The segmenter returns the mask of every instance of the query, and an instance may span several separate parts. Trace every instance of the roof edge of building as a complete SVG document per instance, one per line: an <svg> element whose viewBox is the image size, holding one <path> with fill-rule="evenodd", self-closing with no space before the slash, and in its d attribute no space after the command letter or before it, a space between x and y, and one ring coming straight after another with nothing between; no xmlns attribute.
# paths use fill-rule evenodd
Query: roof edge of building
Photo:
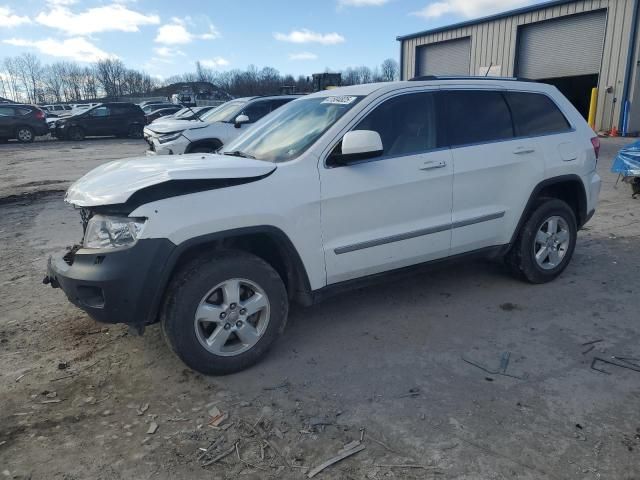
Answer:
<svg viewBox="0 0 640 480"><path fill-rule="evenodd" d="M552 0L502 12L491 15L474 19L443 26L411 34L401 35L396 37L396 41L402 41L450 30L461 28L513 16L527 13L555 6L574 2L578 0Z"/></svg>

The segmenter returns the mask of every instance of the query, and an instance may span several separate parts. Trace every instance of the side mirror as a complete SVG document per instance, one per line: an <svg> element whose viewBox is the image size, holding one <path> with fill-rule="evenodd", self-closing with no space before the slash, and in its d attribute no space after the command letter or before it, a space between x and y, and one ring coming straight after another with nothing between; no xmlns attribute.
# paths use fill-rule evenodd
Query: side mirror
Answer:
<svg viewBox="0 0 640 480"><path fill-rule="evenodd" d="M236 128L240 128L242 124L247 123L250 121L249 117L246 115L242 114L240 115L239 115L235 118L234 123Z"/></svg>
<svg viewBox="0 0 640 480"><path fill-rule="evenodd" d="M345 134L342 140L342 154L334 154L330 156L327 162L329 166L342 166L364 160L381 156L384 150L381 138L378 132L369 130L358 130L352 131Z"/></svg>

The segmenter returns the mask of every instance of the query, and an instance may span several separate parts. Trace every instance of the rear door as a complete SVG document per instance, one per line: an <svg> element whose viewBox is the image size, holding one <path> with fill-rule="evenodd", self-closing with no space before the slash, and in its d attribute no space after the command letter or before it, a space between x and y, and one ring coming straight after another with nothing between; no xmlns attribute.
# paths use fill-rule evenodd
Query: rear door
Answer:
<svg viewBox="0 0 640 480"><path fill-rule="evenodd" d="M0 106L0 136L6 138L12 137L14 135L15 125L16 127L15 118L15 111L13 107L5 106Z"/></svg>
<svg viewBox="0 0 640 480"><path fill-rule="evenodd" d="M534 136L517 138L509 106L502 91L483 89L474 90L462 89L449 89L442 94L443 106L447 116L447 135L453 158L454 170L451 255L455 255L487 247L501 245L508 243L532 190L544 177L545 166L544 157Z"/></svg>
<svg viewBox="0 0 640 480"><path fill-rule="evenodd" d="M416 264L447 256L450 248L453 168L449 148L441 148L436 106L437 90L398 94L385 98L356 123L352 130L373 130L380 134L384 149L383 156L359 163L331 168L324 165L320 167L322 226L327 278L329 284ZM339 153L339 143L334 150Z"/></svg>
<svg viewBox="0 0 640 480"><path fill-rule="evenodd" d="M89 111L85 118L84 125L86 135L97 135L95 136L109 135L110 126L111 124L110 111L110 107L104 105L94 108L93 110Z"/></svg>

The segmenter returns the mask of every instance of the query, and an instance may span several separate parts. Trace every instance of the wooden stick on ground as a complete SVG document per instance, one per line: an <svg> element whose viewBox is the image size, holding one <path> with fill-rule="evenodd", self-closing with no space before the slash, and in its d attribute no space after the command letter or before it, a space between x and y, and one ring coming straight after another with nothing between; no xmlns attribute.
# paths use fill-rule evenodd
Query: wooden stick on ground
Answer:
<svg viewBox="0 0 640 480"><path fill-rule="evenodd" d="M340 454L326 461L320 465L309 472L308 478L312 478L319 473L330 466L365 449L365 445L361 445L349 450L347 450Z"/></svg>

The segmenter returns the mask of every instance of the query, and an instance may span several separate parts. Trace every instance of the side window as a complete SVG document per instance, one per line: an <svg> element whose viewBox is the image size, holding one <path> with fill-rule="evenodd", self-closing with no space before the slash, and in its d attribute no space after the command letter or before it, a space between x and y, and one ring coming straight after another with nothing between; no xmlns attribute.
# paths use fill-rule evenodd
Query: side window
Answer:
<svg viewBox="0 0 640 480"><path fill-rule="evenodd" d="M506 97L512 112L517 136L532 136L563 132L570 129L570 125L555 103L548 97L542 94L518 92L507 92Z"/></svg>
<svg viewBox="0 0 640 480"><path fill-rule="evenodd" d="M32 112L32 109L26 108L16 108L16 113L19 115L26 115Z"/></svg>
<svg viewBox="0 0 640 480"><path fill-rule="evenodd" d="M270 112L270 101L257 101L244 108L244 110L240 113L249 117L249 124L257 121Z"/></svg>
<svg viewBox="0 0 640 480"><path fill-rule="evenodd" d="M93 110L90 112L90 116L95 117L105 117L110 115L109 107L103 106L102 107L98 107Z"/></svg>
<svg viewBox="0 0 640 480"><path fill-rule="evenodd" d="M373 130L380 134L384 150L383 156L404 156L427 151L438 147L436 116L435 95L431 93L412 93L398 96L390 99L378 106L371 112L356 126L353 130Z"/></svg>
<svg viewBox="0 0 640 480"><path fill-rule="evenodd" d="M13 116L14 114L14 109L11 107L0 107L0 116Z"/></svg>
<svg viewBox="0 0 640 480"><path fill-rule="evenodd" d="M275 110L281 106L292 100L290 99L279 99L277 100L273 100L270 102L271 104L270 112Z"/></svg>
<svg viewBox="0 0 640 480"><path fill-rule="evenodd" d="M501 92L491 91L449 91L444 94L442 106L448 117L447 132L450 145L455 146L489 142L499 140L514 138L513 124L508 106Z"/></svg>

